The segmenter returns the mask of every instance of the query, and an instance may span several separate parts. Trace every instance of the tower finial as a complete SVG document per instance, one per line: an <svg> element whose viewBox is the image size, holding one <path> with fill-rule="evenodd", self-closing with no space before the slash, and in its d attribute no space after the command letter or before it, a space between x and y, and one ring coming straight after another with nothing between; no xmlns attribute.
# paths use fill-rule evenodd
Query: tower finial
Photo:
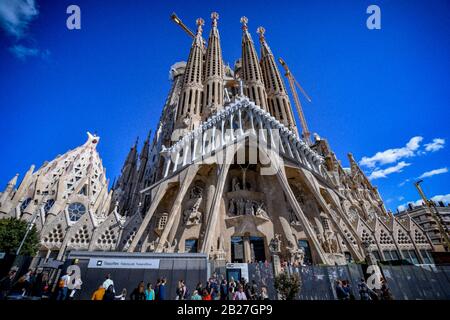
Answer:
<svg viewBox="0 0 450 320"><path fill-rule="evenodd" d="M213 27L217 27L217 21L219 18L219 14L217 12L213 12L211 13L212 25Z"/></svg>
<svg viewBox="0 0 450 320"><path fill-rule="evenodd" d="M197 34L201 34L203 30L202 27L204 24L204 20L202 18L198 18L196 21L197 29Z"/></svg>
<svg viewBox="0 0 450 320"><path fill-rule="evenodd" d="M261 42L264 41L265 37L264 38L265 31L266 31L264 27L261 26L257 28L257 33L259 34L259 38Z"/></svg>
<svg viewBox="0 0 450 320"><path fill-rule="evenodd" d="M242 16L244 17L241 17L240 21L243 26L242 27L243 30L247 30L248 29L247 25L248 21L248 18L246 16Z"/></svg>

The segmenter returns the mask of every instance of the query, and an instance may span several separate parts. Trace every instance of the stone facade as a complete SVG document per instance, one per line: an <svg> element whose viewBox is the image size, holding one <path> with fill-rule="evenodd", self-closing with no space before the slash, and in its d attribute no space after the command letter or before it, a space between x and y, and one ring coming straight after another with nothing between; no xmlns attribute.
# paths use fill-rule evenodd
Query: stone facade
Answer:
<svg viewBox="0 0 450 320"><path fill-rule="evenodd" d="M350 169L343 168L325 139L316 138L311 145L299 138L287 92L271 50L264 36L264 28L259 28L262 57L260 61L248 28L248 19L243 17L242 56L233 69L223 64L218 29L218 14L212 13L212 29L207 49L202 38L203 19L197 19L198 29L193 41L187 63L181 62L172 66L170 73L172 85L152 141L149 134L140 153L137 142L130 150L119 178L108 193L105 171L95 147L99 138L91 135L84 145L57 158L34 173L32 167L16 190L17 177L13 178L0 197L0 213L2 217L13 216L29 220L35 217L41 237L41 257L53 254L62 259L67 250L113 250L133 252L204 252L216 261L243 262L258 260L271 260L274 254L293 263L344 264L349 260L362 261L369 252L383 260L403 258L420 263L428 261L421 255L433 249L431 242L420 226L411 219L398 219L384 209L383 200L349 153Z"/></svg>

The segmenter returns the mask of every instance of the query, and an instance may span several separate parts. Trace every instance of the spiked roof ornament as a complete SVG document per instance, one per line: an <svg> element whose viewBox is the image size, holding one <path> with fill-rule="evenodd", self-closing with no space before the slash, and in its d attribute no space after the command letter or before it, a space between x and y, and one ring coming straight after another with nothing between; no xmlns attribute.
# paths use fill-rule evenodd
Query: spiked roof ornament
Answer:
<svg viewBox="0 0 450 320"><path fill-rule="evenodd" d="M213 27L217 27L217 21L219 18L219 14L217 12L213 12L211 13L212 25Z"/></svg>
<svg viewBox="0 0 450 320"><path fill-rule="evenodd" d="M248 18L244 16L240 18L240 21L243 26L242 27L243 30L247 30L248 29L247 25L248 21Z"/></svg>
<svg viewBox="0 0 450 320"><path fill-rule="evenodd" d="M257 33L259 34L261 42L263 39L264 41L264 37L265 31L266 31L264 27L261 26L257 28Z"/></svg>
<svg viewBox="0 0 450 320"><path fill-rule="evenodd" d="M197 29L197 34L201 34L203 30L202 27L204 24L204 20L202 18L198 18L196 21Z"/></svg>

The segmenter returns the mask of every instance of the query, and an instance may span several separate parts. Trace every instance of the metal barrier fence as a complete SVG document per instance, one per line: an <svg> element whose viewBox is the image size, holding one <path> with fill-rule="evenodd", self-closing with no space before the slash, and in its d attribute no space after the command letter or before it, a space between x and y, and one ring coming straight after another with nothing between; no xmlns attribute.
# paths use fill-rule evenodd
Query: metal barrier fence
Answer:
<svg viewBox="0 0 450 320"><path fill-rule="evenodd" d="M397 266L381 265L380 267L389 288L395 300L450 300L450 266L420 265L405 265ZM352 292L356 299L360 299L358 288L358 283L361 278L366 278L364 274L362 265L354 264L350 264L342 266L309 266L295 267L289 266L285 269L288 274L297 274L301 277L302 287L298 295L297 299L302 300L332 300L337 299L335 289L336 280L345 280L349 281ZM259 287L266 286L271 299L276 299L277 293L274 287L274 282L273 265L270 263L254 263L248 265L248 281L252 283L253 279ZM226 277L226 268L215 269L216 277L220 280Z"/></svg>

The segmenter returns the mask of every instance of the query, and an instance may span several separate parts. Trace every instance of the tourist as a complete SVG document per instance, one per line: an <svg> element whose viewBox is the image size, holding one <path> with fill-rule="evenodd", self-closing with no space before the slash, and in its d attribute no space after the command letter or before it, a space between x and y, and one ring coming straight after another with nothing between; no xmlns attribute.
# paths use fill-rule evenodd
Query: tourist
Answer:
<svg viewBox="0 0 450 320"><path fill-rule="evenodd" d="M155 292L152 287L152 284L150 283L147 284L147 289L145 291L145 296L146 300L155 300Z"/></svg>
<svg viewBox="0 0 450 320"><path fill-rule="evenodd" d="M351 289L350 282L347 280L343 280L342 283L343 290L347 293L349 300L355 300L355 298Z"/></svg>
<svg viewBox="0 0 450 320"><path fill-rule="evenodd" d="M228 298L228 287L227 280L223 279L220 286L220 300L227 300Z"/></svg>
<svg viewBox="0 0 450 320"><path fill-rule="evenodd" d="M154 288L155 294L155 300L159 300L159 289L161 284L161 280L162 279L158 278L156 283L155 286L155 290Z"/></svg>
<svg viewBox="0 0 450 320"><path fill-rule="evenodd" d="M196 289L199 293L203 292L203 288L204 290L202 283L203 282L199 282L197 285L195 291Z"/></svg>
<svg viewBox="0 0 450 320"><path fill-rule="evenodd" d="M3 278L0 281L0 300L6 299L6 298L11 290L13 281L16 275L16 270L10 270L8 274Z"/></svg>
<svg viewBox="0 0 450 320"><path fill-rule="evenodd" d="M338 300L349 300L349 296L347 292L343 289L342 282L343 281L337 280L336 283L335 289Z"/></svg>
<svg viewBox="0 0 450 320"><path fill-rule="evenodd" d="M60 278L59 282L58 283L59 291L57 296L57 300L66 300L68 291L68 285L70 282L70 276L69 272L66 272L66 274Z"/></svg>
<svg viewBox="0 0 450 320"><path fill-rule="evenodd" d="M76 277L73 283L73 287L74 286L71 292L70 293L69 297L72 301L74 298L76 293L81 290L81 286L83 282L82 281L80 277L77 278ZM75 272L75 270L74 270L71 275L71 279L74 276Z"/></svg>
<svg viewBox="0 0 450 320"><path fill-rule="evenodd" d="M104 295L102 300L105 301L114 301L115 299L115 292L114 285L110 285L107 289Z"/></svg>
<svg viewBox="0 0 450 320"><path fill-rule="evenodd" d="M197 290L194 290L193 293L192 297L191 295L191 300L202 300L202 297L199 295Z"/></svg>
<svg viewBox="0 0 450 320"><path fill-rule="evenodd" d="M381 280L381 300L394 300L394 298L392 295L391 291L387 285L386 281L383 277Z"/></svg>
<svg viewBox="0 0 450 320"><path fill-rule="evenodd" d="M228 289L227 300L234 300L234 291L232 287L230 286Z"/></svg>
<svg viewBox="0 0 450 320"><path fill-rule="evenodd" d="M179 280L178 283L176 291L176 300L184 300L186 295L186 288L183 280Z"/></svg>
<svg viewBox="0 0 450 320"><path fill-rule="evenodd" d="M358 287L361 301L362 300L372 300L372 293L375 293L371 290L370 290L365 281L364 278L361 278L359 284L358 282Z"/></svg>
<svg viewBox="0 0 450 320"><path fill-rule="evenodd" d="M257 300L258 296L257 298L258 292L258 287L255 280L252 280L252 284L250 288L251 298L253 300Z"/></svg>
<svg viewBox="0 0 450 320"><path fill-rule="evenodd" d="M202 299L203 300L212 300L212 298L210 294L206 288L203 290Z"/></svg>
<svg viewBox="0 0 450 320"><path fill-rule="evenodd" d="M236 291L234 295L234 299L232 300L248 300L246 294L245 295L244 290L242 286L239 286L237 291Z"/></svg>
<svg viewBox="0 0 450 320"><path fill-rule="evenodd" d="M141 281L138 285L132 292L130 295L130 299L139 301L142 300L146 300L145 291L145 285L143 281Z"/></svg>
<svg viewBox="0 0 450 320"><path fill-rule="evenodd" d="M166 284L166 280L164 277L161 281L158 292L158 300L165 300L166 295L165 297Z"/></svg>
<svg viewBox="0 0 450 320"><path fill-rule="evenodd" d="M126 300L127 293L127 289L125 288L124 287L120 295L118 295L114 297L116 299L114 300L119 300L123 301Z"/></svg>
<svg viewBox="0 0 450 320"><path fill-rule="evenodd" d="M229 284L229 288L230 288L233 294L234 294L237 285L233 277L231 277Z"/></svg>
<svg viewBox="0 0 450 320"><path fill-rule="evenodd" d="M260 296L260 300L270 300L269 297L268 293L267 288L266 286L262 286L261 289Z"/></svg>
<svg viewBox="0 0 450 320"><path fill-rule="evenodd" d="M97 300L95 301L102 300L103 300L104 295L106 290L105 289L103 286L104 285L100 285L98 289L94 292L91 298L91 300Z"/></svg>
<svg viewBox="0 0 450 320"><path fill-rule="evenodd" d="M112 279L111 280L111 275L109 274L108 273L105 277L105 281L103 282L103 286L106 291L112 284L113 287L113 291L114 289L114 283Z"/></svg>

